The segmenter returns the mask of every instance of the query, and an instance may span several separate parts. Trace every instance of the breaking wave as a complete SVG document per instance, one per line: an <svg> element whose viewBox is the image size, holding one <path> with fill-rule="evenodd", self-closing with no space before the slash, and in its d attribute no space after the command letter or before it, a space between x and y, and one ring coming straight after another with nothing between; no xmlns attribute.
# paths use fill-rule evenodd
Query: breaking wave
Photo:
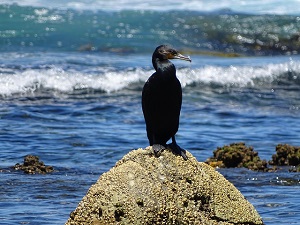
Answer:
<svg viewBox="0 0 300 225"><path fill-rule="evenodd" d="M21 94L34 93L38 91L46 89L66 93L72 93L78 90L96 90L109 93L130 89L141 90L144 83L154 70L139 68L129 68L124 71L108 68L99 68L98 72L89 73L63 69L58 67L43 69L26 69L21 71L8 68L2 68L0 75L0 95L5 96L16 94ZM210 87L220 86L225 87L256 87L258 88L273 85L300 85L300 65L297 63L288 63L270 64L258 67L248 66L211 66L211 65L193 69L189 68L178 68L177 75L181 82L183 87L189 86L195 89L199 85Z"/></svg>

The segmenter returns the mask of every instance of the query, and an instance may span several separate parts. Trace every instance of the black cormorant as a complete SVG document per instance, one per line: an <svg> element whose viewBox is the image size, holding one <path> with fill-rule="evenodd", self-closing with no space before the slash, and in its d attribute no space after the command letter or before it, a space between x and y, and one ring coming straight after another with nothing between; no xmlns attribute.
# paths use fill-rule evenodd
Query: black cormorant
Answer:
<svg viewBox="0 0 300 225"><path fill-rule="evenodd" d="M184 150L177 145L175 138L175 134L177 133L179 125L179 121L182 99L182 92L181 85L176 76L176 68L168 59L179 59L191 62L190 58L182 55L176 50L165 45L161 45L156 48L152 56L152 63L156 72L150 76L144 86L142 94L142 107L145 120L148 139L150 144L153 148L155 154L169 147L175 154L179 154L186 160L187 158ZM172 138L172 143L168 145L165 143Z"/></svg>

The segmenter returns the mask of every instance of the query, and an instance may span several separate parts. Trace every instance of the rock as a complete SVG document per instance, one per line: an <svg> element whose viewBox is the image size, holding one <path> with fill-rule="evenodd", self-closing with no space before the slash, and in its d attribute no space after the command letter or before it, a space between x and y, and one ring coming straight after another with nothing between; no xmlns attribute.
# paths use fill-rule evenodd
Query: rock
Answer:
<svg viewBox="0 0 300 225"><path fill-rule="evenodd" d="M290 169L289 167L289 172L300 172L300 165L296 166L292 166ZM299 182L298 181L298 183L299 183Z"/></svg>
<svg viewBox="0 0 300 225"><path fill-rule="evenodd" d="M151 147L144 149L140 149L131 151L120 160L116 164L111 170L101 175L97 182L91 186L85 197L81 201L76 209L71 213L66 225L78 225L91 224L95 225L122 224L139 224L152 225L183 224L236 225L243 224L256 225L263 224L262 220L255 209L234 186L213 168L204 163L200 163L187 151L188 160L186 161L180 156L175 155L168 150L163 151L160 157L155 157Z"/></svg>
<svg viewBox="0 0 300 225"><path fill-rule="evenodd" d="M214 167L226 168L239 167L244 167L252 170L259 171L265 171L274 170L267 167L267 161L265 160L261 160L256 151L255 152L252 146L247 147L242 141L241 143L233 143L228 146L229 145L226 145L222 147L218 147L214 152L214 156L208 159L207 159L206 163Z"/></svg>
<svg viewBox="0 0 300 225"><path fill-rule="evenodd" d="M272 155L272 160L269 161L269 164L273 165L282 166L290 165L291 166L299 166L300 164L300 147L297 147L286 144L278 144L276 147L276 154Z"/></svg>
<svg viewBox="0 0 300 225"><path fill-rule="evenodd" d="M85 44L80 46L78 49L80 51L94 51L96 49L93 45L89 43L90 44Z"/></svg>
<svg viewBox="0 0 300 225"><path fill-rule="evenodd" d="M38 173L40 174L44 174L52 172L54 170L52 166L47 166L41 161L39 161L39 157L38 156L30 155L26 155L24 158L24 163L22 164L17 163L14 167L15 170L23 170L25 173L30 174L34 174Z"/></svg>

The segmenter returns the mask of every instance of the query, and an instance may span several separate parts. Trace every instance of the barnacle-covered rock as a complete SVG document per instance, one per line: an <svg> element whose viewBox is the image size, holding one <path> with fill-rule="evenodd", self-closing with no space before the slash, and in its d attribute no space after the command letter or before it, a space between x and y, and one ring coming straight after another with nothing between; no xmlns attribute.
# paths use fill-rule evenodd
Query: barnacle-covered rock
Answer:
<svg viewBox="0 0 300 225"><path fill-rule="evenodd" d="M152 148L150 147L144 150L140 149L131 151L120 160L116 164L111 170L101 175L97 182L91 187L76 209L71 213L66 225L92 224L96 225L117 224L139 224L152 225L184 224L235 225L244 224L258 225L263 223L261 218L255 209L236 188L212 167L204 163L200 163L187 151L188 161L184 160L181 156L176 156L170 151L166 150L158 157L154 156Z"/></svg>

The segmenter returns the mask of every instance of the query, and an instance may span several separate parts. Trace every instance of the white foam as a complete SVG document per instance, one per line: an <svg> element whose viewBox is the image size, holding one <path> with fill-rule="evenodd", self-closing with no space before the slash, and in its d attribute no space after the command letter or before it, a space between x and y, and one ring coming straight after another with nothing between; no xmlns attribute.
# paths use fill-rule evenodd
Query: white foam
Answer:
<svg viewBox="0 0 300 225"><path fill-rule="evenodd" d="M129 71L125 72L107 71L104 73L98 74L90 74L63 70L58 68L52 68L54 69L42 70L35 70L31 69L21 72L17 72L14 74L10 74L4 73L0 74L0 95L6 95L32 93L41 88L51 89L62 92L72 92L77 89L99 89L108 92L118 91L127 87L132 83L139 82L141 78L146 79L143 75L145 75L145 72L141 70Z"/></svg>
<svg viewBox="0 0 300 225"><path fill-rule="evenodd" d="M212 83L228 86L238 86L243 87L247 86L264 85L270 84L280 76L290 71L300 73L300 64L292 61L290 62L275 64L269 64L262 66L234 66L232 65L227 67L215 66L205 66L202 68L192 69L183 69L178 71L177 75L181 82L183 87L195 83L211 84ZM297 79L296 75L294 78Z"/></svg>
<svg viewBox="0 0 300 225"><path fill-rule="evenodd" d="M92 89L101 90L107 92L113 92L128 88L130 85L138 83L142 87L147 78L152 74L153 70L137 69L130 69L121 72L106 68L102 68L100 73L93 73L73 71L66 71L60 68L53 68L49 69L28 69L24 71L14 71L11 69L3 70L0 74L0 95L5 96L18 93L19 94L34 93L39 89L44 88L62 92L72 92L78 89ZM262 66L229 66L225 67L219 66L207 66L193 69L189 68L177 69L177 75L183 87L196 83L201 83L208 86L212 83L227 86L251 86L269 84L283 74L289 71L293 71L300 75L300 63L290 62L275 64L269 64Z"/></svg>

